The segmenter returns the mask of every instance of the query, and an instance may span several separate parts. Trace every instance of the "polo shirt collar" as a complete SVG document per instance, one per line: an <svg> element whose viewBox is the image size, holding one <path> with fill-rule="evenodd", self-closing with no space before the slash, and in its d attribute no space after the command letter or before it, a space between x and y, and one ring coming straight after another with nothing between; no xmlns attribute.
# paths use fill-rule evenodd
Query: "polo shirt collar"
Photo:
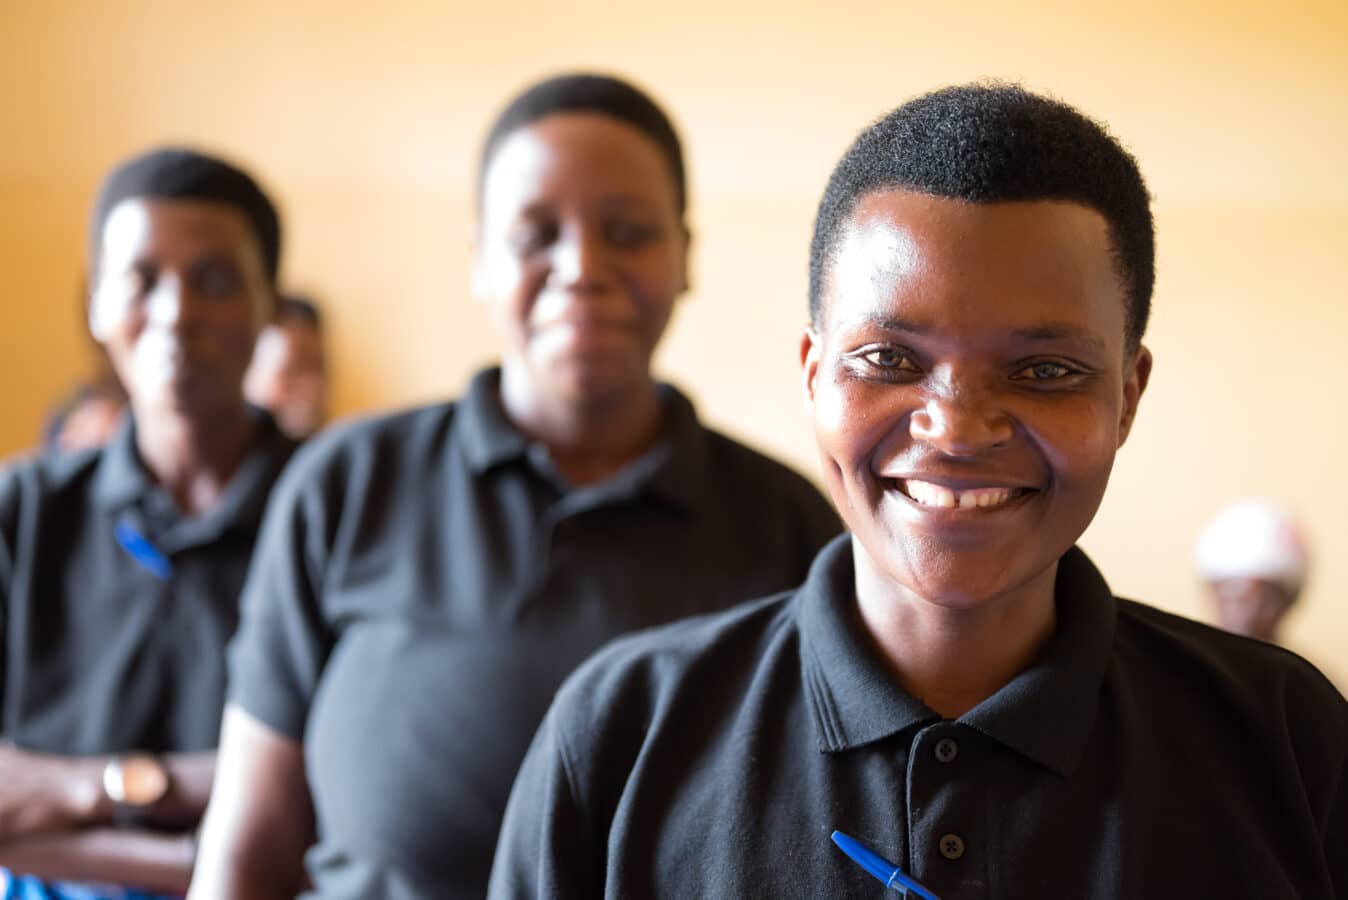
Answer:
<svg viewBox="0 0 1348 900"><path fill-rule="evenodd" d="M134 503L156 487L140 459L135 440L135 428L132 414L124 415L119 427L101 452L93 485L93 498L95 503L105 509L116 510Z"/></svg>
<svg viewBox="0 0 1348 900"><path fill-rule="evenodd" d="M672 386L663 383L659 388L664 411L663 435L651 449L608 482L594 486L605 494L630 495L649 492L682 509L691 511L710 502L709 489L713 479L707 471L708 459L707 434L688 398ZM500 368L490 368L474 376L456 411L456 427L469 465L475 473L482 474L498 466L521 460L534 464L530 456L530 440L507 418L500 396Z"/></svg>
<svg viewBox="0 0 1348 900"><path fill-rule="evenodd" d="M710 456L707 431L701 424L690 400L672 385L662 384L660 388L664 409L664 432L660 441L647 456L653 458L646 490L688 513L707 508L716 500L711 488L718 480L717 473L708 471Z"/></svg>
<svg viewBox="0 0 1348 900"><path fill-rule="evenodd" d="M1065 777L1076 768L1093 726L1099 695L1112 648L1117 606L1102 576L1079 549L1073 548L1060 560L1055 585L1056 629L1033 663L992 696L958 720ZM845 751L939 720L939 716L899 686L865 629L856 604L851 539L843 534L819 554L797 598L804 683L822 751Z"/></svg>
<svg viewBox="0 0 1348 900"><path fill-rule="evenodd" d="M1031 665L989 699L968 712L960 720L1061 775L1070 775L1076 768L1094 725L1103 681L1112 653L1118 605L1099 571L1080 549L1073 547L1059 562L1055 586L1056 625L1054 633Z"/></svg>
<svg viewBox="0 0 1348 900"><path fill-rule="evenodd" d="M253 444L227 486L218 505L202 517L180 517L159 542L165 552L212 541L232 526L254 527L261 519L271 483L295 446L277 427L272 417L263 410L249 407L257 424ZM94 503L110 513L131 515L140 521L149 503L169 502L142 462L136 444L134 415L127 415L118 431L101 453L92 489Z"/></svg>
<svg viewBox="0 0 1348 900"><path fill-rule="evenodd" d="M834 752L852 749L940 718L936 714L897 685L880 652L866 631L856 602L852 538L845 533L832 540L816 557L796 598L805 689L813 713L821 750Z"/></svg>
<svg viewBox="0 0 1348 900"><path fill-rule="evenodd" d="M528 440L507 418L502 404L500 390L500 368L494 367L478 372L472 379L455 412L455 427L468 462L474 473L481 474L499 465L525 457L529 446Z"/></svg>

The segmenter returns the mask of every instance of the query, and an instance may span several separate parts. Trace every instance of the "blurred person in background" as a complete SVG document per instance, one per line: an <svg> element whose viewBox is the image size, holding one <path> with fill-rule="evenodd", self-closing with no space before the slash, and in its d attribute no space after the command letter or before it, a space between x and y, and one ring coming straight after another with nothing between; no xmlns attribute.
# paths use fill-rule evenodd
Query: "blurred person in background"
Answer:
<svg viewBox="0 0 1348 900"><path fill-rule="evenodd" d="M127 406L126 393L110 366L102 363L94 377L80 384L59 404L51 415L44 430L43 450L62 452L70 452L103 447L118 430Z"/></svg>
<svg viewBox="0 0 1348 900"><path fill-rule="evenodd" d="M239 597L267 496L294 446L266 413L245 403L242 385L257 335L275 315L281 231L275 207L250 176L224 161L189 150L164 148L124 162L105 179L93 210L90 234L90 327L129 398L130 413L105 448L43 455L0 473L0 853L2 896L28 898L125 898L185 891L194 855L194 833L210 789L225 683L225 645L237 625Z"/></svg>
<svg viewBox="0 0 1348 900"><path fill-rule="evenodd" d="M820 493L797 473L700 424L690 400L652 375L652 357L687 281L686 179L680 142L666 114L646 94L612 77L577 75L547 80L513 99L490 130L479 164L474 289L505 339L501 366L478 373L461 400L327 430L302 449L272 501L245 597L243 622L231 650L231 685L217 779L190 894L193 900L292 899L310 881L305 897L382 900L483 897L501 818L517 767L556 688L573 668L608 639L631 630L714 610L800 582L815 551L841 528Z"/></svg>
<svg viewBox="0 0 1348 900"><path fill-rule="evenodd" d="M327 361L324 349L322 316L314 302L304 297L287 295L282 296L276 321L265 327L259 337L244 384L245 396L252 403L270 411L281 429L295 440L305 440L321 428L327 417L328 391Z"/></svg>
<svg viewBox="0 0 1348 900"><path fill-rule="evenodd" d="M1217 625L1224 630L1268 642L1280 642L1280 624L1298 600L1307 579L1310 563L1309 543L1303 528L1285 509L1267 498L1245 498L1226 506L1205 527L1194 546L1197 568L1206 585Z"/></svg>

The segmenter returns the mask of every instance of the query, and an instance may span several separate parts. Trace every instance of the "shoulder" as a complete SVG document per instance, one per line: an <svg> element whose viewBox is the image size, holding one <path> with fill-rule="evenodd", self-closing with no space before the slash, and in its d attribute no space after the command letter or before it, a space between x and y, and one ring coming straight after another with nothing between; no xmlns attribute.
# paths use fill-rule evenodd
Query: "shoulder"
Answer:
<svg viewBox="0 0 1348 900"><path fill-rule="evenodd" d="M44 453L10 461L0 468L0 598L8 596L9 580L20 560L33 555L44 542L39 536L42 522L59 523L57 527L65 527L75 520L91 492L102 451L94 449L70 453Z"/></svg>
<svg viewBox="0 0 1348 900"><path fill-rule="evenodd" d="M747 684L778 650L793 667L797 659L793 590L746 603L725 611L694 617L626 635L608 643L570 676L556 695L553 712L556 726L579 741L599 740L610 727L641 725L643 730L671 709L689 700L706 705L714 695L735 704L736 685Z"/></svg>
<svg viewBox="0 0 1348 900"><path fill-rule="evenodd" d="M87 487L103 455L99 448L69 453L41 453L10 460L0 467L0 509L8 516L21 505L48 501L60 496L83 492Z"/></svg>
<svg viewBox="0 0 1348 900"><path fill-rule="evenodd" d="M1229 633L1218 628L1135 601L1120 598L1118 602L1120 638L1147 644L1152 654L1170 659L1177 665L1209 670L1213 678L1223 678L1257 693L1294 686L1342 703L1343 699L1325 676L1309 662L1295 653L1277 645Z"/></svg>
<svg viewBox="0 0 1348 900"><path fill-rule="evenodd" d="M1208 709L1245 722L1252 736L1262 731L1271 741L1290 742L1297 757L1329 755L1330 764L1336 754L1340 762L1348 751L1348 703L1326 676L1307 660L1279 646L1243 637L1135 601L1119 600L1118 649L1163 681L1168 692L1195 696Z"/></svg>
<svg viewBox="0 0 1348 900"><path fill-rule="evenodd" d="M787 465L721 432L706 426L701 426L704 432L708 454L715 463L725 467L738 474L747 474L766 482L775 483L803 495L811 494L818 498L818 492L804 476Z"/></svg>
<svg viewBox="0 0 1348 900"><path fill-rule="evenodd" d="M702 426L706 440L709 468L725 491L740 495L754 495L777 508L787 508L834 525L831 534L839 531L841 526L832 507L813 483L793 468L716 430Z"/></svg>
<svg viewBox="0 0 1348 900"><path fill-rule="evenodd" d="M453 421L456 405L453 401L411 408L389 413L356 417L335 423L305 442L296 453L297 460L302 460L305 465L319 467L350 461L373 455L412 455L427 450L427 445L445 440Z"/></svg>
<svg viewBox="0 0 1348 900"><path fill-rule="evenodd" d="M400 496L421 496L425 479L444 453L444 444L449 440L455 405L445 403L335 423L299 446L277 480L267 502L266 519L272 529L321 537L324 543L334 540L340 524L353 518L364 521L369 513L376 519L409 507L396 499ZM376 521L374 531L384 528Z"/></svg>
<svg viewBox="0 0 1348 900"><path fill-rule="evenodd" d="M452 401L377 415L353 418L333 424L301 445L293 455L284 480L292 492L302 487L328 483L349 484L354 478L360 481L380 475L388 477L407 471L437 454L449 439L456 406Z"/></svg>

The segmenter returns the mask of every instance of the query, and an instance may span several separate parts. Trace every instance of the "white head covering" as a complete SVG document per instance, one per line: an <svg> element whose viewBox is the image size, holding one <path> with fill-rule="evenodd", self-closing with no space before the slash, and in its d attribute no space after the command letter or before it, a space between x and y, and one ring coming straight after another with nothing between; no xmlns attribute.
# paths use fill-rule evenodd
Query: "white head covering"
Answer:
<svg viewBox="0 0 1348 900"><path fill-rule="evenodd" d="M1300 526L1286 511L1272 501L1259 498L1248 498L1234 502L1219 513L1199 536L1195 549L1197 566L1202 577L1208 580L1248 577L1268 580L1282 585L1294 594L1300 590L1305 580L1309 564L1308 542Z"/></svg>

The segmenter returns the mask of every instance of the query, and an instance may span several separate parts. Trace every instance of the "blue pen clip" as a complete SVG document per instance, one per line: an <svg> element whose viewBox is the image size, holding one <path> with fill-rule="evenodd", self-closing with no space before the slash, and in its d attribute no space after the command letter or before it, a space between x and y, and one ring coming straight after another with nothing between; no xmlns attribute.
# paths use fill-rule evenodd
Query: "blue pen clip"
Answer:
<svg viewBox="0 0 1348 900"><path fill-rule="evenodd" d="M123 549L138 563L161 581L169 581L172 575L172 564L166 556L128 522L119 520L115 528L115 537Z"/></svg>
<svg viewBox="0 0 1348 900"><path fill-rule="evenodd" d="M859 841L839 831L832 832L832 840L845 854L888 887L900 891L902 896L912 895L927 900L939 900L939 898L924 887L914 879L902 872L901 868L888 861Z"/></svg>

